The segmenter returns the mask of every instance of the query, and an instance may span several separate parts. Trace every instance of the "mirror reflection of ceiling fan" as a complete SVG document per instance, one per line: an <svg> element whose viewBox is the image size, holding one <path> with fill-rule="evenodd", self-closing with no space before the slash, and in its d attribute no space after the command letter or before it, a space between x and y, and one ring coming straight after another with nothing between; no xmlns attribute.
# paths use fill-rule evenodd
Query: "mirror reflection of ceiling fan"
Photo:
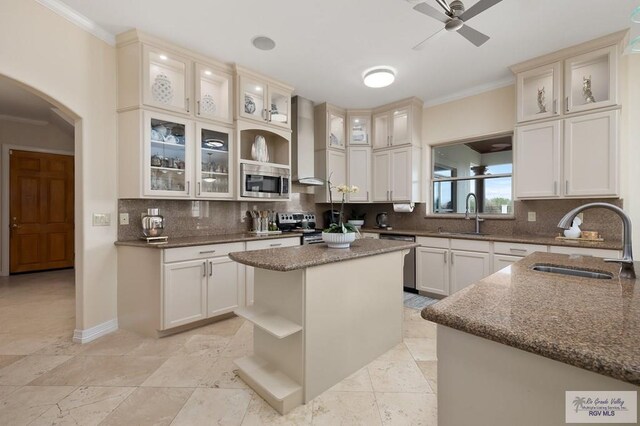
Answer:
<svg viewBox="0 0 640 426"><path fill-rule="evenodd" d="M478 47L484 44L490 37L472 28L466 24L467 21L503 0L480 0L466 11L462 1L458 0L454 0L449 3L445 0L435 0L439 5L443 9L444 13L424 2L417 4L413 9L419 12L427 15L445 24L443 28L437 32L413 47L414 50L419 50L431 39L440 34L444 30L457 32Z"/></svg>

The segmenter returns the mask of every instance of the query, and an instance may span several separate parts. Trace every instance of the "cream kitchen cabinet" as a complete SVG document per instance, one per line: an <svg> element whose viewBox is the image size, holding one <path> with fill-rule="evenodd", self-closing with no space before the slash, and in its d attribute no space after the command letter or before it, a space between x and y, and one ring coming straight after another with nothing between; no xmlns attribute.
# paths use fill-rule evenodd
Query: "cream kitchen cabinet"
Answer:
<svg viewBox="0 0 640 426"><path fill-rule="evenodd" d="M456 239L451 239L450 274L450 292L452 294L480 280L492 273L491 266L491 259L492 243L487 241L479 241Z"/></svg>
<svg viewBox="0 0 640 426"><path fill-rule="evenodd" d="M168 329L207 318L207 260L192 260L190 261L164 264L163 303L163 329Z"/></svg>
<svg viewBox="0 0 640 426"><path fill-rule="evenodd" d="M496 272L514 263L528 255L537 252L547 252L549 248L545 245L513 243L501 242L494 242L492 260L493 268L493 272Z"/></svg>
<svg viewBox="0 0 640 426"><path fill-rule="evenodd" d="M550 246L548 252L553 253L571 255L591 256L605 258L611 258L616 259L621 257L621 252L617 250L607 249L590 248L580 247L558 246Z"/></svg>
<svg viewBox="0 0 640 426"><path fill-rule="evenodd" d="M349 110L347 113L347 121L348 127L347 144L350 146L361 146L363 145L370 146L372 142L371 139L371 110Z"/></svg>
<svg viewBox="0 0 640 426"><path fill-rule="evenodd" d="M449 262L450 252L448 248L425 247L418 247L416 250L416 266L417 288L418 290L445 296L450 294Z"/></svg>
<svg viewBox="0 0 640 426"><path fill-rule="evenodd" d="M246 250L248 251L274 248L299 246L301 241L300 237L292 237L290 238L282 238L259 241L250 241L246 243ZM246 299L246 305L253 305L254 299L254 268L249 266L245 266L245 277Z"/></svg>
<svg viewBox="0 0 640 426"><path fill-rule="evenodd" d="M518 73L516 77L517 101L517 121L522 122L543 119L558 116L560 112L559 102L562 102L562 78L561 74L562 66L561 62L553 62L533 69Z"/></svg>
<svg viewBox="0 0 640 426"><path fill-rule="evenodd" d="M407 100L384 106L376 109L373 113L373 146L374 150L397 146L410 145L420 146L422 123L422 102L416 98L412 98Z"/></svg>
<svg viewBox="0 0 640 426"><path fill-rule="evenodd" d="M207 317L211 317L231 312L239 306L244 304L242 286L244 282L245 272L245 266L238 263L226 256L215 257L207 259L208 264L207 287Z"/></svg>
<svg viewBox="0 0 640 426"><path fill-rule="evenodd" d="M619 111L615 110L582 115L559 120L516 127L516 138L515 189L516 197L520 199L543 198L563 198L616 197L619 193L619 137L618 133Z"/></svg>
<svg viewBox="0 0 640 426"><path fill-rule="evenodd" d="M198 118L203 119L207 119L231 125L233 124L233 115L232 111L233 99L233 79L232 74L214 64L207 64L195 62L195 113Z"/></svg>
<svg viewBox="0 0 640 426"><path fill-rule="evenodd" d="M169 53L164 49L148 45L143 45L143 104L182 113L189 113L193 99L190 96L191 90L191 71L192 63L190 59L175 53Z"/></svg>
<svg viewBox="0 0 640 426"><path fill-rule="evenodd" d="M348 202L352 203L365 202L371 202L371 188L372 184L371 181L372 173L371 148L366 146L352 146L348 148L347 184L358 186L359 192L348 194Z"/></svg>
<svg viewBox="0 0 640 426"><path fill-rule="evenodd" d="M618 47L613 45L568 58L564 61L565 79L565 114L586 111L616 105L617 101Z"/></svg>
<svg viewBox="0 0 640 426"><path fill-rule="evenodd" d="M522 257L509 255L494 254L492 257L493 269L494 273L499 271L505 268L522 259Z"/></svg>
<svg viewBox="0 0 640 426"><path fill-rule="evenodd" d="M321 151L315 151L315 172L316 176L326 181L330 181L333 188L331 190L331 196L334 202L340 202L342 194L337 191L336 186L347 183L346 152L338 150L328 149ZM316 202L330 202L329 192L326 185L316 187L315 198Z"/></svg>
<svg viewBox="0 0 640 426"><path fill-rule="evenodd" d="M268 124L273 126L287 129L291 129L291 96L293 89L288 86L243 68L236 66L238 94L237 95L237 117Z"/></svg>
<svg viewBox="0 0 640 426"><path fill-rule="evenodd" d="M315 150L334 149L344 150L346 145L346 111L333 105L324 103L314 107L314 134Z"/></svg>
<svg viewBox="0 0 640 426"><path fill-rule="evenodd" d="M195 178L195 197L213 199L213 198L228 199L233 198L233 178L235 174L235 147L232 129L228 128L200 123L196 123L196 130L197 146L195 150L196 157Z"/></svg>
<svg viewBox="0 0 640 426"><path fill-rule="evenodd" d="M420 202L421 149L416 147L405 147L373 152L373 194L372 201L377 202Z"/></svg>

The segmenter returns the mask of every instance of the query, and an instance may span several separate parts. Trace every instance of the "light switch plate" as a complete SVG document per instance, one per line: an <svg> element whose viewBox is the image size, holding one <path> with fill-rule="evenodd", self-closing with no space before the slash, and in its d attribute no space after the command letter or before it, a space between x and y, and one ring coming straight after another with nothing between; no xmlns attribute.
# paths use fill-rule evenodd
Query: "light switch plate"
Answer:
<svg viewBox="0 0 640 426"><path fill-rule="evenodd" d="M536 212L528 212L528 221L531 222L535 222L536 220Z"/></svg>
<svg viewBox="0 0 640 426"><path fill-rule="evenodd" d="M93 226L110 226L110 214L108 213L94 213L92 223L93 221Z"/></svg>
<svg viewBox="0 0 640 426"><path fill-rule="evenodd" d="M119 216L119 224L122 225L129 225L129 214L127 213L120 213Z"/></svg>

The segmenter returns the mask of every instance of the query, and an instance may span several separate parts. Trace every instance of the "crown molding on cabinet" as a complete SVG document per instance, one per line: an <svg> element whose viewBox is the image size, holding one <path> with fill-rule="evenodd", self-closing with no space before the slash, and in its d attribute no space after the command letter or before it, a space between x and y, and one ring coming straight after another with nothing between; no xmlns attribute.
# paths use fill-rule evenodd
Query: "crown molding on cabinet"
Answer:
<svg viewBox="0 0 640 426"><path fill-rule="evenodd" d="M116 41L115 36L97 24L97 23L76 11L61 1L59 0L36 0L36 2L46 7L86 31L110 45L115 47Z"/></svg>
<svg viewBox="0 0 640 426"><path fill-rule="evenodd" d="M509 76L509 77L489 83L483 84L464 90L442 97L429 100L424 103L424 108L427 108L462 99L468 97L481 94L489 91L498 89L515 84L515 76Z"/></svg>
<svg viewBox="0 0 640 426"><path fill-rule="evenodd" d="M40 120L10 115L0 114L0 121L10 121L20 123L40 126L44 126L50 123L44 120Z"/></svg>

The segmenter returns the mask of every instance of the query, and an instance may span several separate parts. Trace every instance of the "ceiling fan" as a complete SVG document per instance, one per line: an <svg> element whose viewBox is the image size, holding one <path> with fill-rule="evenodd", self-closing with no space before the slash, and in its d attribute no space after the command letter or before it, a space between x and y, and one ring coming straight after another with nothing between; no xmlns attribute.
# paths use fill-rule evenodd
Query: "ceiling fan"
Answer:
<svg viewBox="0 0 640 426"><path fill-rule="evenodd" d="M463 2L459 0L454 0L449 3L445 0L435 0L445 12L443 13L425 2L417 4L413 9L429 16L445 24L445 27L413 47L414 50L420 50L428 40L439 34L444 30L451 31L456 31L476 46L478 47L484 44L490 37L468 26L466 22L480 13L488 9L503 0L480 0L466 11Z"/></svg>

